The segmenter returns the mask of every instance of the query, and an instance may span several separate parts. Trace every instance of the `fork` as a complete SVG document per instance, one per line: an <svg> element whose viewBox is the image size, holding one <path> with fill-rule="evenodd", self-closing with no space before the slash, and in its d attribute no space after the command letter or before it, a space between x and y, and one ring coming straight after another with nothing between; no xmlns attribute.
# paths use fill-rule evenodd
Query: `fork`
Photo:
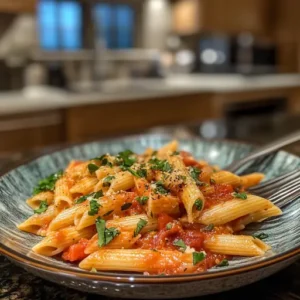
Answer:
<svg viewBox="0 0 300 300"><path fill-rule="evenodd" d="M225 169L229 171L234 173L243 166L249 162L255 159L266 155L276 151L283 147L298 141L300 140L300 130L297 131L284 137L280 138L257 149L248 154L247 156L239 160L236 160L226 167Z"/></svg>
<svg viewBox="0 0 300 300"><path fill-rule="evenodd" d="M291 172L282 175L278 177L268 181L256 187L251 188L247 191L262 197L267 198L273 203L279 207L285 206L300 196L300 178L299 176L300 172L300 168Z"/></svg>

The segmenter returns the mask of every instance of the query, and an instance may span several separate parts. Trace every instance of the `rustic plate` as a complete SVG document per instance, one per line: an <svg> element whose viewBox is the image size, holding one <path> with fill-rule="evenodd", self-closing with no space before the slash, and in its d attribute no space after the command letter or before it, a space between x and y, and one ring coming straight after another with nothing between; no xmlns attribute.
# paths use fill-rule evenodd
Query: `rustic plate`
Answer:
<svg viewBox="0 0 300 300"><path fill-rule="evenodd" d="M41 157L6 174L0 180L0 252L30 272L48 280L80 290L116 297L131 298L176 298L196 296L219 292L249 284L266 277L289 265L300 257L300 197L283 209L283 215L258 224L249 226L246 231L251 234L257 231L262 231L270 235L266 242L272 246L272 250L263 257L255 258L241 258L231 261L229 267L212 269L200 274L169 276L148 276L126 273L99 272L93 273L84 271L73 265L51 258L43 257L30 251L31 247L42 238L19 231L16 226L32 214L32 210L25 205L25 199L29 197L34 186L38 180L60 169L64 168L71 159L87 159L107 152L116 153L129 148L138 153L142 152L147 147L158 148L170 140L168 137L153 135L148 136L140 136L86 144L76 146ZM206 141L195 139L181 140L181 148L190 152L212 163L224 166L248 153L253 147L249 145L226 141ZM300 158L285 152L279 152L252 165L244 172L257 171L265 173L268 179L300 167Z"/></svg>

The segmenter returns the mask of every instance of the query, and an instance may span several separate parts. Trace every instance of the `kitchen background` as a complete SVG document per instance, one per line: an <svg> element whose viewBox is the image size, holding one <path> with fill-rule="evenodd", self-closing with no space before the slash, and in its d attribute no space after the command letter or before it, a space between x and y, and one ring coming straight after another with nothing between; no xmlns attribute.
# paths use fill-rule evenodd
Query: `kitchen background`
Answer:
<svg viewBox="0 0 300 300"><path fill-rule="evenodd" d="M6 157L45 147L144 132L171 132L179 137L195 135L207 138L231 138L262 143L300 128L300 19L298 13L300 9L300 1L296 0L111 0L104 1L80 0L0 0L0 156L5 161Z"/></svg>

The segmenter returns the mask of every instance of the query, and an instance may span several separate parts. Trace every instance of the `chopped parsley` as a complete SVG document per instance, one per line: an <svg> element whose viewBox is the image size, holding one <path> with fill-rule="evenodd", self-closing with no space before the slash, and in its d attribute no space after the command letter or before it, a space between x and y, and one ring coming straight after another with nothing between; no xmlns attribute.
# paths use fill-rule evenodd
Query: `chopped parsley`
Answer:
<svg viewBox="0 0 300 300"><path fill-rule="evenodd" d="M115 176L110 175L110 176L105 177L103 180L103 187L109 187L111 185L111 181L116 178L115 177Z"/></svg>
<svg viewBox="0 0 300 300"><path fill-rule="evenodd" d="M100 167L95 164L89 163L91 164L87 164L89 165L87 166L90 173L91 174L95 173L99 168Z"/></svg>
<svg viewBox="0 0 300 300"><path fill-rule="evenodd" d="M197 251L193 252L193 265L195 265L200 262L204 260L206 256L207 255L203 252L195 252Z"/></svg>
<svg viewBox="0 0 300 300"><path fill-rule="evenodd" d="M210 178L210 183L212 184L216 184L216 181L214 179Z"/></svg>
<svg viewBox="0 0 300 300"><path fill-rule="evenodd" d="M154 191L156 193L165 195L168 194L169 191L163 186L163 182L162 181L158 181L155 183L156 187Z"/></svg>
<svg viewBox="0 0 300 300"><path fill-rule="evenodd" d="M148 196L140 196L135 199L142 205L145 205L149 198Z"/></svg>
<svg viewBox="0 0 300 300"><path fill-rule="evenodd" d="M147 170L145 169L140 169L136 171L130 168L126 168L126 170L127 170L136 177L142 178L143 177L147 177Z"/></svg>
<svg viewBox="0 0 300 300"><path fill-rule="evenodd" d="M93 158L92 160L99 160L102 167L103 166L107 166L111 167L114 165L110 162L109 161L106 156L108 155L106 154L101 155L103 156Z"/></svg>
<svg viewBox="0 0 300 300"><path fill-rule="evenodd" d="M107 212L103 215L105 217L110 215L114 210L111 210Z"/></svg>
<svg viewBox="0 0 300 300"><path fill-rule="evenodd" d="M179 247L179 251L184 252L185 252L185 251L187 247L183 240L181 239L177 239L179 240L175 240L173 243L173 245Z"/></svg>
<svg viewBox="0 0 300 300"><path fill-rule="evenodd" d="M222 267L229 266L229 263L227 259L223 259L217 266L218 267Z"/></svg>
<svg viewBox="0 0 300 300"><path fill-rule="evenodd" d="M121 206L121 211L123 211L129 209L132 205L132 203L126 203Z"/></svg>
<svg viewBox="0 0 300 300"><path fill-rule="evenodd" d="M168 224L167 222L166 229L169 230L172 228L172 224L170 221Z"/></svg>
<svg viewBox="0 0 300 300"><path fill-rule="evenodd" d="M35 195L45 191L52 191L54 190L56 181L63 175L63 171L59 171L56 173L52 174L49 176L39 181L37 186L35 187L33 191L33 195Z"/></svg>
<svg viewBox="0 0 300 300"><path fill-rule="evenodd" d="M179 151L175 151L170 155L172 156L179 155L181 153Z"/></svg>
<svg viewBox="0 0 300 300"><path fill-rule="evenodd" d="M48 204L46 200L44 200L40 202L39 208L34 210L34 213L39 214L40 214L46 211L48 207Z"/></svg>
<svg viewBox="0 0 300 300"><path fill-rule="evenodd" d="M126 150L122 152L120 152L117 156L116 161L119 166L123 169L129 168L130 167L136 162L136 158L134 157L134 153L130 150Z"/></svg>
<svg viewBox="0 0 300 300"><path fill-rule="evenodd" d="M137 224L137 226L134 232L134 237L136 237L140 232L147 224L148 222L146 220L142 219L141 218Z"/></svg>
<svg viewBox="0 0 300 300"><path fill-rule="evenodd" d="M234 194L233 192L233 196L236 198L243 199L241 200L246 200L247 198L247 194L244 192L239 193L235 192Z"/></svg>
<svg viewBox="0 0 300 300"><path fill-rule="evenodd" d="M197 199L194 204L197 210L201 211L203 207L203 201L201 199Z"/></svg>
<svg viewBox="0 0 300 300"><path fill-rule="evenodd" d="M253 237L261 240L265 239L269 237L269 235L262 232L263 233L255 234L254 233Z"/></svg>
<svg viewBox="0 0 300 300"><path fill-rule="evenodd" d="M96 201L98 200L92 199L90 202L90 210L88 211L88 215L93 216L97 214L99 209L102 206Z"/></svg>
<svg viewBox="0 0 300 300"><path fill-rule="evenodd" d="M187 177L183 175L182 175L178 175L179 180L180 178L185 184Z"/></svg>
<svg viewBox="0 0 300 300"><path fill-rule="evenodd" d="M106 245L111 242L114 238L120 234L120 231L115 228L111 227L112 228L106 228L106 221L98 217L96 220L96 227L98 235L98 246L101 247Z"/></svg>
<svg viewBox="0 0 300 300"><path fill-rule="evenodd" d="M88 198L97 199L101 197L103 197L103 192L104 191L100 190L99 191L91 193L90 194L79 197L75 202L75 204L79 204L87 200Z"/></svg>
<svg viewBox="0 0 300 300"><path fill-rule="evenodd" d="M204 227L203 231L207 231L208 232L213 230L214 228L214 224L210 224L208 225L205 227Z"/></svg>
<svg viewBox="0 0 300 300"><path fill-rule="evenodd" d="M157 170L165 172L169 172L169 174L172 170L172 169L171 165L168 162L167 160L160 160L157 158L153 158L149 160L149 162L151 165L151 169L153 170Z"/></svg>
<svg viewBox="0 0 300 300"><path fill-rule="evenodd" d="M189 172L190 176L194 179L197 185L201 185L203 184L199 179L199 175L200 175L202 171L197 167L196 167L193 166L189 168Z"/></svg>

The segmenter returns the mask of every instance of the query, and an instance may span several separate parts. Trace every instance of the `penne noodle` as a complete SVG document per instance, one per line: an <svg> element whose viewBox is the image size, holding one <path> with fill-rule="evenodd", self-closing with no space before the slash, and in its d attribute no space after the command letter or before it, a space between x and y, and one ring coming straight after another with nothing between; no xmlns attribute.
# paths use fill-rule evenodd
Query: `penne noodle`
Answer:
<svg viewBox="0 0 300 300"><path fill-rule="evenodd" d="M111 167L105 166L100 167L96 172L95 171L96 176L99 181L101 180L105 177L109 175L112 175L116 173L116 169Z"/></svg>
<svg viewBox="0 0 300 300"><path fill-rule="evenodd" d="M176 272L181 273L185 272L188 273L195 269L192 262L192 253L182 253L178 251L157 251L142 249L101 249L91 254L80 263L79 267L83 269L90 270L94 268L98 270L115 271L143 272L158 273L163 273L165 270L172 269Z"/></svg>
<svg viewBox="0 0 300 300"><path fill-rule="evenodd" d="M177 151L178 146L178 142L175 140L172 141L159 149L157 152L157 156L160 157L164 158L167 154Z"/></svg>
<svg viewBox="0 0 300 300"><path fill-rule="evenodd" d="M72 196L70 192L68 180L65 175L59 179L57 181L55 185L54 199L54 203L57 213L61 212L64 209L71 206L73 204L73 200Z"/></svg>
<svg viewBox="0 0 300 300"><path fill-rule="evenodd" d="M252 186L258 185L265 177L265 175L261 173L253 173L251 174L240 176L242 184L245 189L247 189Z"/></svg>
<svg viewBox="0 0 300 300"><path fill-rule="evenodd" d="M82 230L76 230L74 226L71 226L54 232L50 232L44 239L33 247L32 250L36 253L46 256L53 256L58 254L62 252L67 248L76 243L82 238L86 238L88 239L93 236L95 232L95 228L86 228Z"/></svg>
<svg viewBox="0 0 300 300"><path fill-rule="evenodd" d="M274 205L272 207L254 212L254 213L249 214L237 220L238 221L233 221L232 227L234 231L238 231L243 230L246 226L247 225L254 222L261 222L268 218L281 215L282 213L281 209Z"/></svg>
<svg viewBox="0 0 300 300"><path fill-rule="evenodd" d="M259 239L255 238L251 236L237 235L222 234L220 235L215 235L205 241L204 244L206 249L214 253L229 255L246 256L259 256L264 255L265 252L271 248Z"/></svg>
<svg viewBox="0 0 300 300"><path fill-rule="evenodd" d="M100 249L129 249L133 247L135 243L141 236L142 235L136 235L138 236L134 237L133 231L126 231L122 232L122 230L119 235L112 240L111 242L106 245L102 247L98 247L98 235L96 234L92 237L87 246L85 249L85 254L90 254L99 250Z"/></svg>
<svg viewBox="0 0 300 300"><path fill-rule="evenodd" d="M218 225L222 225L244 216L250 213L260 210L266 209L272 206L272 204L269 200L253 195L248 194L246 200L239 199L235 199L227 201L223 203L218 204L204 211L200 217L195 221L207 225L211 224Z"/></svg>
<svg viewBox="0 0 300 300"><path fill-rule="evenodd" d="M98 180L97 178L93 177L85 177L83 178L73 185L73 186L70 190L71 193L74 194L76 193L83 194L83 195L88 194L94 190L94 186L97 184Z"/></svg>
<svg viewBox="0 0 300 300"><path fill-rule="evenodd" d="M220 171L213 173L211 176L211 180L218 184L223 184L221 183L233 185L231 186L235 187L239 187L242 183L242 181L240 177L230 172L226 171Z"/></svg>
<svg viewBox="0 0 300 300"><path fill-rule="evenodd" d="M84 177L89 176L88 166L89 162L83 162L75 161L71 161L71 162L67 168L66 170L67 176L73 179L75 179L77 180Z"/></svg>
<svg viewBox="0 0 300 300"><path fill-rule="evenodd" d="M179 200L177 197L170 195L152 195L150 201L147 202L152 204L148 206L150 216L156 216L162 213L165 213L172 216L176 216L180 213L179 204Z"/></svg>
<svg viewBox="0 0 300 300"><path fill-rule="evenodd" d="M44 213L39 214L35 214L19 225L18 226L19 229L23 231L31 233L42 236L45 236L46 234L49 223L55 218L56 212L54 205L50 205Z"/></svg>
<svg viewBox="0 0 300 300"><path fill-rule="evenodd" d="M46 192L42 192L36 195L35 195L27 200L26 199L26 203L33 209L38 209L42 201L47 201L47 204L50 205L53 203L54 199L54 193L50 191L44 191Z"/></svg>
<svg viewBox="0 0 300 300"><path fill-rule="evenodd" d="M111 193L121 191L125 191L132 188L135 184L133 175L130 172L126 171L124 172L120 172L116 174L115 174L114 178L111 183L108 193Z"/></svg>

